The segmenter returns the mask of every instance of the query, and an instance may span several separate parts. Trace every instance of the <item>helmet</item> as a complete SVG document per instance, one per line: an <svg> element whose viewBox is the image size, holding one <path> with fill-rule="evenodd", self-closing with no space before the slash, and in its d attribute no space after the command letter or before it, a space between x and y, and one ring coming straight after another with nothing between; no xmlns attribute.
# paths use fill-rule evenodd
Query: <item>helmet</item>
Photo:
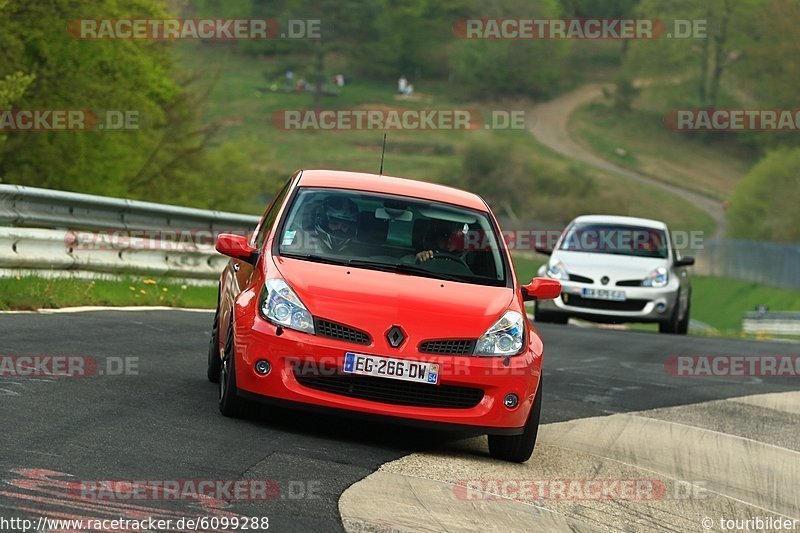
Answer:
<svg viewBox="0 0 800 533"><path fill-rule="evenodd" d="M341 251L355 236L357 232L359 210L355 203L348 198L340 196L328 196L317 209L314 224L317 236L326 247L333 251Z"/></svg>

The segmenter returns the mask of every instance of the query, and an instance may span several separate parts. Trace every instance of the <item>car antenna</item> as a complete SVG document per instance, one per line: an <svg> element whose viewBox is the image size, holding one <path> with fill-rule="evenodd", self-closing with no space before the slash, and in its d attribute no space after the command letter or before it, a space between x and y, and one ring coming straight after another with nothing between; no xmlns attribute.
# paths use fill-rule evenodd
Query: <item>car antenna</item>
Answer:
<svg viewBox="0 0 800 533"><path fill-rule="evenodd" d="M386 142L387 135L388 134L384 133L382 149L381 160L379 175L382 176L383 170L384 158Z"/></svg>

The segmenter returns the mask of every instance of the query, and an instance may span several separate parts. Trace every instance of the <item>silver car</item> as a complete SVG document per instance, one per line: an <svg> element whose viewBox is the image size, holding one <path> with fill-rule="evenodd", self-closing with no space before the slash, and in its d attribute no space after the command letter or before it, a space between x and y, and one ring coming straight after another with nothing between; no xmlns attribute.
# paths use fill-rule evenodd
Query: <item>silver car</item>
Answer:
<svg viewBox="0 0 800 533"><path fill-rule="evenodd" d="M665 223L648 219L617 216L592 215L575 218L564 230L552 250L537 248L540 252L550 255L548 263L540 268L539 275L558 279L562 285L562 295L554 300L536 302L535 321L566 323L569 317L577 317L598 322L618 323L631 322L657 322L661 333L687 334L690 316L691 290L689 267L694 264L694 258L689 256L681 257L674 247L670 232Z"/></svg>

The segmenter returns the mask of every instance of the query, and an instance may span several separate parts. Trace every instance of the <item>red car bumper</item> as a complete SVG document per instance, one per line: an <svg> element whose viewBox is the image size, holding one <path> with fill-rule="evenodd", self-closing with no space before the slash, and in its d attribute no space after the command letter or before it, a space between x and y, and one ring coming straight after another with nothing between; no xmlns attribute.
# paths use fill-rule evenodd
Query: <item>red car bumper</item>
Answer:
<svg viewBox="0 0 800 533"><path fill-rule="evenodd" d="M245 397L297 404L301 407L316 407L391 418L410 423L478 429L485 433L512 434L521 433L533 404L541 374L541 357L529 350L504 362L503 358L466 356L443 356L417 353L400 355L389 353L379 353L374 346L362 346L286 329L278 336L275 326L259 318L239 316L234 331L236 383L240 393ZM346 352L350 352L439 363L439 385L411 384L388 378L370 378L367 388L349 387L349 383L365 382L362 377L341 373ZM267 375L259 375L254 369L258 360L267 360L272 368ZM519 403L513 409L503 405L504 398L511 392L518 397ZM448 403L453 401L461 405L453 406Z"/></svg>

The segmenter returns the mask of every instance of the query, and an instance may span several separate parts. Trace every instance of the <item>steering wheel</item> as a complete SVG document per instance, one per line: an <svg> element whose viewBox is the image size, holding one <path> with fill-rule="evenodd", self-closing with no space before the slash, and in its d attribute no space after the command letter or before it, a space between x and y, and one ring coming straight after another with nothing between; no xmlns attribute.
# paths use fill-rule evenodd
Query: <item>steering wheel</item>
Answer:
<svg viewBox="0 0 800 533"><path fill-rule="evenodd" d="M462 258L455 254L448 252L443 252L435 252L434 256L427 260L426 262L437 260L443 260L456 262L468 268L467 264Z"/></svg>

